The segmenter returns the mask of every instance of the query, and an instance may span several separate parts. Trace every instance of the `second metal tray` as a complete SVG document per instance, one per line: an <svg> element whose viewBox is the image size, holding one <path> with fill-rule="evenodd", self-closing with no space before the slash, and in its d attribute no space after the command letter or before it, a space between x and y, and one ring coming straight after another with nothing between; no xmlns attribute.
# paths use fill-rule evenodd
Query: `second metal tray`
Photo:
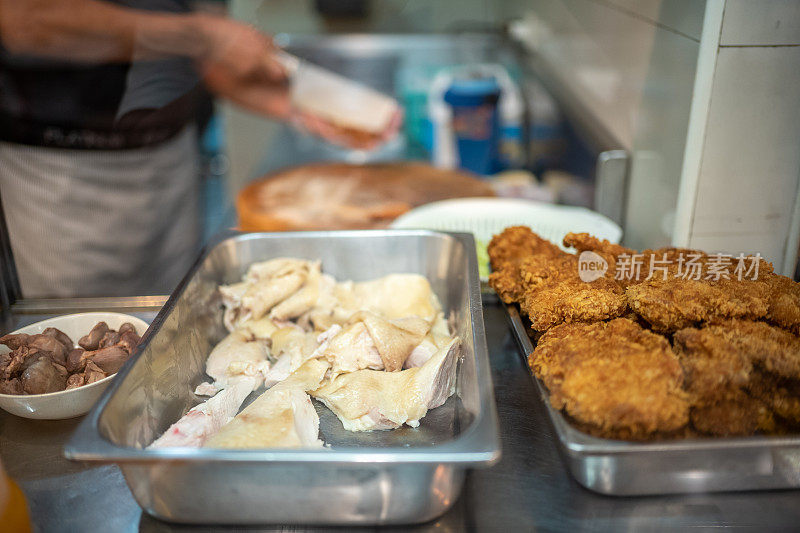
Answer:
<svg viewBox="0 0 800 533"><path fill-rule="evenodd" d="M149 328L136 355L120 370L119 375L64 448L68 458L118 463L138 503L150 514L166 520L185 523L243 524L401 524L427 521L445 512L458 499L467 467L489 466L500 457L500 443L484 328L474 241L471 235L416 231L384 231L232 234L223 237L205 253L176 290ZM356 433L345 431L335 415L320 405L320 432L331 448L234 450L177 448L147 449L147 445L199 400L191 391L204 379L204 362L213 345L225 335L217 287L240 279L250 264L281 256L321 260L325 271L340 279L366 280L397 272L419 273L429 280L462 341L462 357L457 369L456 393L445 404L429 413L418 428Z"/></svg>
<svg viewBox="0 0 800 533"><path fill-rule="evenodd" d="M613 495L645 495L679 493L800 488L800 437L770 437L762 436L727 438L704 438L643 443L596 438L572 427L560 411L551 407L547 390L541 382L531 373L555 430L560 450L570 471L581 485L596 492ZM527 357L534 348L516 305L506 305L512 328L527 366Z"/></svg>

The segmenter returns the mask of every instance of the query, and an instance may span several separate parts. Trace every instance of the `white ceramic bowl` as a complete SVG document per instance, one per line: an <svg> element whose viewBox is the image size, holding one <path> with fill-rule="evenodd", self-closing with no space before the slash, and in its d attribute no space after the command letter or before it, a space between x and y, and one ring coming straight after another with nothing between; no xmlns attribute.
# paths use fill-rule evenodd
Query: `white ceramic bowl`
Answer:
<svg viewBox="0 0 800 533"><path fill-rule="evenodd" d="M0 394L0 408L15 415L26 418L51 420L72 418L87 413L110 383L115 375L111 375L97 382L74 389L50 393L33 395L20 395ZM128 322L134 326L138 335L142 336L149 326L144 320L126 314L109 312L91 312L60 316L32 324L17 330L11 333L25 333L31 335L41 333L48 327L54 327L66 333L75 343L92 329L98 322L105 321L111 329L118 329L123 323ZM5 345L0 345L0 353L6 353L10 351Z"/></svg>

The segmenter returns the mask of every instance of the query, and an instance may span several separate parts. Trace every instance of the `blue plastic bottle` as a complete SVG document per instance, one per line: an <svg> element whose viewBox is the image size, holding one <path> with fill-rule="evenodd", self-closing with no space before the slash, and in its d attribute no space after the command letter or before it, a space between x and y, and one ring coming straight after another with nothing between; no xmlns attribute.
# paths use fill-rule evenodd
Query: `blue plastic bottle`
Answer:
<svg viewBox="0 0 800 533"><path fill-rule="evenodd" d="M498 150L500 130L497 104L501 94L501 88L496 79L492 77L486 78L454 80L444 95L444 100L452 109L452 129L459 158L459 167L482 175L494 174L498 169Z"/></svg>

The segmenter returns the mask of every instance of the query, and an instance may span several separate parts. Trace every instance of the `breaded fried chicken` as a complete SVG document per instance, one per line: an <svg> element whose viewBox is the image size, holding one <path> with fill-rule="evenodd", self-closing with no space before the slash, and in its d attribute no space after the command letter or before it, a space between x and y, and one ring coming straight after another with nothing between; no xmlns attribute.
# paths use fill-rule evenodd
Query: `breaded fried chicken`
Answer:
<svg viewBox="0 0 800 533"><path fill-rule="evenodd" d="M715 281L672 278L665 280L655 278L650 280L628 286L626 290L626 296L629 307L650 324L654 330L665 333L711 321L732 318L743 318L754 320L762 318L767 314L769 289L766 282L762 280L753 281L747 280L740 281L736 279Z"/></svg>
<svg viewBox="0 0 800 533"><path fill-rule="evenodd" d="M528 257L557 257L568 255L549 241L540 237L525 226L513 226L506 229L501 233L493 237L488 247L488 252L493 272L489 275L489 284L497 293L504 302L508 304L521 301L524 291L524 285L520 275L519 262Z"/></svg>
<svg viewBox="0 0 800 533"><path fill-rule="evenodd" d="M526 226L513 226L507 228L501 233L493 237L488 246L488 252L492 269L497 270L504 264L510 262L514 263L530 255L556 257L566 254L562 250L549 241L540 237Z"/></svg>
<svg viewBox="0 0 800 533"><path fill-rule="evenodd" d="M800 337L768 323L736 319L722 321L700 328L686 328L676 332L673 338L675 347L685 371L688 389L700 396L719 396L719 392L730 386L743 387L747 385L754 364L764 371L785 379L800 379Z"/></svg>
<svg viewBox="0 0 800 533"><path fill-rule="evenodd" d="M742 320L729 320L699 328L687 328L674 333L674 344L685 373L685 386L691 396L693 425L699 431L716 435L744 435L759 431L774 431L775 424L766 406L774 409L785 418L792 415L794 409L791 398L776 392L775 384L782 379L790 387L792 378L800 377L800 338L789 332L765 323ZM783 414L777 410L783 406Z"/></svg>
<svg viewBox="0 0 800 533"><path fill-rule="evenodd" d="M504 303L511 304L521 300L524 292L524 286L521 276L518 262L506 262L491 272L489 278L489 284L495 291Z"/></svg>
<svg viewBox="0 0 800 533"><path fill-rule="evenodd" d="M645 439L657 433L677 432L688 423L689 405L687 394L682 390L683 374L678 360L665 338L647 331L628 319L618 319L590 324L562 324L551 329L541 337L536 349L529 357L529 365L549 390L551 404L558 409L564 409L571 417L604 433L617 435L623 434L634 440Z"/></svg>
<svg viewBox="0 0 800 533"><path fill-rule="evenodd" d="M725 399L702 405L693 405L690 412L691 423L696 430L702 433L717 436L742 436L751 435L759 431L770 432L775 429L775 420L771 411L763 402L748 395L741 390Z"/></svg>
<svg viewBox="0 0 800 533"><path fill-rule="evenodd" d="M593 251L597 253L605 253L616 257L623 254L632 254L636 253L635 251L620 245L611 243L606 239L601 240L587 233L568 233L563 240L563 245L576 249L579 253L585 251Z"/></svg>
<svg viewBox="0 0 800 533"><path fill-rule="evenodd" d="M519 266L519 273L524 289L520 298L520 307L530 318L534 330L543 331L563 322L590 322L617 317L624 313L627 306L625 296L621 287L611 279L603 277L591 282L585 282L579 277L578 258L568 253L556 258L549 258L538 256L532 256L522 261Z"/></svg>
<svg viewBox="0 0 800 533"><path fill-rule="evenodd" d="M708 329L727 339L747 356L755 364L766 371L787 379L800 379L800 336L795 335L790 332L763 322L757 322L742 320L730 320L711 325Z"/></svg>
<svg viewBox="0 0 800 533"><path fill-rule="evenodd" d="M660 249L653 253L667 253L668 264L666 276L659 274L648 280L630 284L625 288L629 307L651 325L654 330L664 333L671 333L680 329L709 322L733 318L756 320L766 317L769 307L769 279L772 275L772 264L759 258L757 279L751 279L754 275L738 277L735 273L735 263L726 267L726 273L718 278L709 273L713 267L713 257L697 252L681 249ZM678 262L682 253L686 259L690 253L697 254L698 275L694 275L691 269L684 263Z"/></svg>
<svg viewBox="0 0 800 533"><path fill-rule="evenodd" d="M537 236L526 227L511 227L494 237L489 247L493 270L488 281L505 303L517 302L530 319L535 330L544 331L553 326L564 322L604 320L621 315L625 311L626 303L622 288L607 276L589 283L580 280L578 265L578 257L573 254L567 254L551 243Z"/></svg>
<svg viewBox="0 0 800 533"><path fill-rule="evenodd" d="M552 406L563 410L573 425L595 436L632 440L674 438L701 434L719 436L748 435L760 432L772 434L800 429L800 284L774 273L772 265L759 257L734 257L681 248L662 248L640 252L582 233L567 233L562 244L578 253L566 253L525 227L510 227L492 240L489 250L493 271L489 282L506 303L517 303L531 322L538 348L528 357L531 368L549 390Z"/></svg>
<svg viewBox="0 0 800 533"><path fill-rule="evenodd" d="M685 388L690 394L693 406L706 405L739 396L743 388L747 386L752 370L752 358L729 339L726 331L708 327L703 329L687 328L677 331L673 338L675 352L678 356L684 372Z"/></svg>
<svg viewBox="0 0 800 533"><path fill-rule="evenodd" d="M773 275L766 278L770 288L769 301L769 308L767 316L769 320L794 333L800 336L800 283L795 282L788 277L777 275Z"/></svg>
<svg viewBox="0 0 800 533"><path fill-rule="evenodd" d="M610 277L616 280L623 287L643 282L651 278L664 278L663 269L667 269L667 277L674 277L680 261L688 261L690 257L700 261L707 261L707 255L701 251L683 248L667 247L656 249L647 249L641 252L605 240L601 240L586 233L569 233L564 237L563 245L576 249L579 254L585 251L593 251L608 261ZM624 267L623 262L632 265L634 261L638 264L638 269L631 266Z"/></svg>
<svg viewBox="0 0 800 533"><path fill-rule="evenodd" d="M773 373L765 372L756 368L753 374L748 390L751 395L761 400L767 405L779 416L796 426L800 426L800 379L788 379L779 377Z"/></svg>

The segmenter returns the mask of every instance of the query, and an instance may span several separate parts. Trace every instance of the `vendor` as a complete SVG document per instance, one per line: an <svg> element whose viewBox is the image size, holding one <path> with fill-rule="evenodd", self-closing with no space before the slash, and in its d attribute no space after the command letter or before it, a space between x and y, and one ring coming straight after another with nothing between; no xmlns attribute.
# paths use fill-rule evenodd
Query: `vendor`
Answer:
<svg viewBox="0 0 800 533"><path fill-rule="evenodd" d="M198 101L205 90L264 116L292 123L333 142L367 149L386 136L358 140L318 118L292 111L286 77L270 38L245 24L221 17L189 12L189 0L0 0L0 194L24 297L55 297L169 293L187 270L199 246L200 225L198 159L195 122Z"/></svg>

